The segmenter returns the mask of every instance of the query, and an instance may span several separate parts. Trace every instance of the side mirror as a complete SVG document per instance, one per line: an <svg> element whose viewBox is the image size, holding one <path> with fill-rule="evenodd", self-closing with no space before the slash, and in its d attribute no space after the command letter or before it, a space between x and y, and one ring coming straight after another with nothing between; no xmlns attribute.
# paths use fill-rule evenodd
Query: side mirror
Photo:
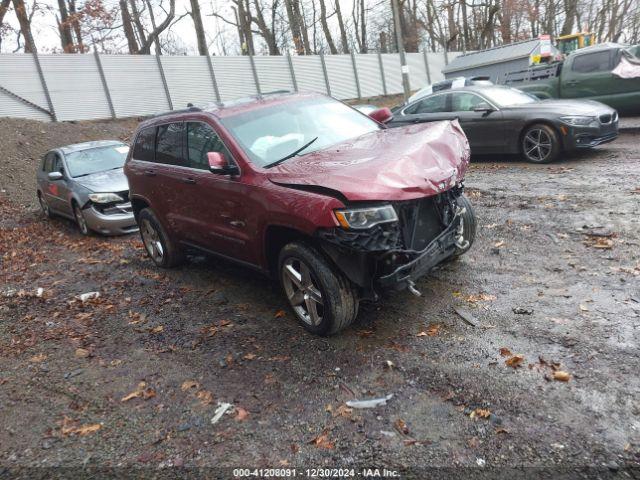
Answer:
<svg viewBox="0 0 640 480"><path fill-rule="evenodd" d="M207 155L209 165L209 169L212 173L226 175L234 175L239 173L237 166L230 164L223 153L219 152L208 152Z"/></svg>
<svg viewBox="0 0 640 480"><path fill-rule="evenodd" d="M61 172L57 171L53 171L53 172L48 173L48 179L51 181L55 181L63 179L63 175Z"/></svg>
<svg viewBox="0 0 640 480"><path fill-rule="evenodd" d="M389 108L385 107L375 110L369 114L370 117L378 122L383 124L389 122L393 118L393 114Z"/></svg>
<svg viewBox="0 0 640 480"><path fill-rule="evenodd" d="M475 112L490 113L496 110L492 107L492 106L485 102L483 102L474 107L473 110Z"/></svg>

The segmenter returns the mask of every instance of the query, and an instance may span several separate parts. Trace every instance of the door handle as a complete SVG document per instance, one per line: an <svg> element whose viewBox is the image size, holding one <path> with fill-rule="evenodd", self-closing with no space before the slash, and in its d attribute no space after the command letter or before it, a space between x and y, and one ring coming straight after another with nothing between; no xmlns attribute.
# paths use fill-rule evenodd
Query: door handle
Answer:
<svg viewBox="0 0 640 480"><path fill-rule="evenodd" d="M146 176L150 176L151 177L156 176L156 174L155 170L145 170L144 173Z"/></svg>
<svg viewBox="0 0 640 480"><path fill-rule="evenodd" d="M187 177L181 179L182 182L188 184L195 184L196 182L195 178Z"/></svg>

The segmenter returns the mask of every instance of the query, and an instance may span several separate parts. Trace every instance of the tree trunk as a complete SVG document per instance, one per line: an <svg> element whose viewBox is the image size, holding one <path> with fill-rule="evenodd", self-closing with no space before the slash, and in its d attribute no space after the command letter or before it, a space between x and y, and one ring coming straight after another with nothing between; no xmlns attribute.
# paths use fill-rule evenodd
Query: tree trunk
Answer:
<svg viewBox="0 0 640 480"><path fill-rule="evenodd" d="M567 35L572 33L575 19L577 14L578 0L564 0L564 10L565 17L562 29L561 30L560 35Z"/></svg>
<svg viewBox="0 0 640 480"><path fill-rule="evenodd" d="M324 0L319 0L320 6L320 19L323 31L331 54L337 54L338 52L334 42L328 25L326 13L326 6Z"/></svg>
<svg viewBox="0 0 640 480"><path fill-rule="evenodd" d="M300 26L305 54L311 54L312 52L308 36L308 30L302 6L299 0L293 0L294 11L298 18L298 25Z"/></svg>
<svg viewBox="0 0 640 480"><path fill-rule="evenodd" d="M368 52L367 39L366 15L365 6L365 0L360 0L360 27L361 37L360 48L360 52L364 54Z"/></svg>
<svg viewBox="0 0 640 480"><path fill-rule="evenodd" d="M256 14L253 20L256 24L262 35L266 43L269 50L269 55L281 55L278 47L277 40L273 31L267 24L265 20L261 4L260 6L259 0L254 0L254 5L256 10ZM277 8L277 2L274 2L273 8Z"/></svg>
<svg viewBox="0 0 640 480"><path fill-rule="evenodd" d="M204 56L208 55L208 49L203 25L200 7L199 0L190 0L191 6L191 16L193 20L196 36L199 54Z"/></svg>
<svg viewBox="0 0 640 480"><path fill-rule="evenodd" d="M70 53L74 52L75 48L72 36L70 22L67 8L66 4L66 0L58 0L58 4L60 16L60 19L58 23L58 27L60 35L61 42L61 46L64 53Z"/></svg>
<svg viewBox="0 0 640 480"><path fill-rule="evenodd" d="M339 0L335 0L335 11L337 16L339 28L340 29L341 41L342 52L348 55L349 51L347 34L342 15L340 8Z"/></svg>
<svg viewBox="0 0 640 480"><path fill-rule="evenodd" d="M120 0L119 2L121 13L124 33L127 40L129 52L130 54L134 54L138 53L139 49L136 39L133 27L132 22L131 16L128 8L126 0Z"/></svg>
<svg viewBox="0 0 640 480"><path fill-rule="evenodd" d="M145 30L140 18L140 14L138 10L136 0L129 0L131 8L131 15L132 21L135 26L138 33L138 40L140 44L143 44L146 40Z"/></svg>
<svg viewBox="0 0 640 480"><path fill-rule="evenodd" d="M83 42L81 26L80 17L76 9L75 0L68 0L69 11L71 19L72 26L76 37L77 46L76 51L80 53L85 53L85 47Z"/></svg>
<svg viewBox="0 0 640 480"><path fill-rule="evenodd" d="M285 5L286 9L293 41L296 51L297 55L302 55L305 53L301 35L299 23L294 11L292 0L285 0Z"/></svg>
<svg viewBox="0 0 640 480"><path fill-rule="evenodd" d="M25 53L31 53L36 51L31 32L31 22L26 10L26 7L23 0L13 0L14 9L20 26L20 30L21 34L25 41L25 45L24 49Z"/></svg>

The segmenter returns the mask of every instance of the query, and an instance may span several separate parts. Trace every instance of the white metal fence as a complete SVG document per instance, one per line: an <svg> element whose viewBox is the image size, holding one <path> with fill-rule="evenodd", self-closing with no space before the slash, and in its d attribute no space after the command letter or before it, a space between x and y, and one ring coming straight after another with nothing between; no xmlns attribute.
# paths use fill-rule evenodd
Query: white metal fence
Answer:
<svg viewBox="0 0 640 480"><path fill-rule="evenodd" d="M62 121L117 118L148 115L168 110L185 108L189 102L195 105L228 100L245 96L279 90L323 92L340 99L348 99L402 93L402 83L399 56L395 54L367 54L303 56L212 56L181 56L70 54L41 55L19 54L0 54L0 117L17 117L46 121L53 120ZM443 79L442 69L457 53L422 53L407 53L412 90Z"/></svg>

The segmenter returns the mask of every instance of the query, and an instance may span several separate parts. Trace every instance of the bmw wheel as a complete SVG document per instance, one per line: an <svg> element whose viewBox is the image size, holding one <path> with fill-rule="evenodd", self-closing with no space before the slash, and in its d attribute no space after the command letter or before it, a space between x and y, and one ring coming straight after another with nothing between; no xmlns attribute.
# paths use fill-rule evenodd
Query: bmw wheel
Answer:
<svg viewBox="0 0 640 480"><path fill-rule="evenodd" d="M554 129L547 125L543 124L535 124L527 128L522 137L522 151L524 156L529 162L542 164L554 161L560 153L560 142L557 134Z"/></svg>

